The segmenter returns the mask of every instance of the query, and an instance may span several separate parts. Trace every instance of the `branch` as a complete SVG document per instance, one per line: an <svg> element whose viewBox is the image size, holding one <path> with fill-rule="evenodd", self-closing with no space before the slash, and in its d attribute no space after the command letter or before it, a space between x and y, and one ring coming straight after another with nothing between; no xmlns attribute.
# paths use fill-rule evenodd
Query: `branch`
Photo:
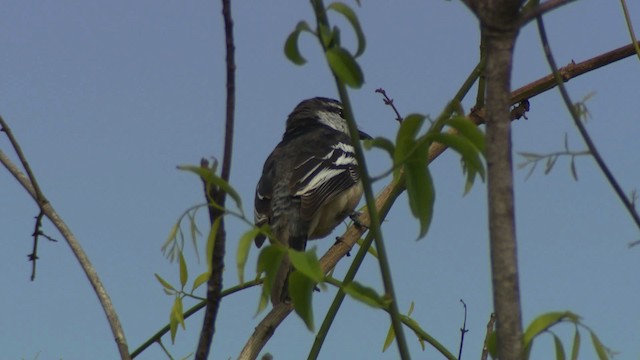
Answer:
<svg viewBox="0 0 640 360"><path fill-rule="evenodd" d="M208 357L215 330L215 325L220 302L223 283L224 260L226 236L223 213L220 209L225 207L226 193L221 189L214 189L205 184L205 197L212 200L218 207L208 206L212 226L217 218L221 218L212 255L212 272L207 284L207 301L203 323L195 358L197 360L204 360ZM231 7L230 0L222 0L222 11L224 22L226 49L226 121L224 149L221 178L228 183L230 174L233 140L235 97L235 50L233 34L233 21L231 15Z"/></svg>
<svg viewBox="0 0 640 360"><path fill-rule="evenodd" d="M274 308L263 319L247 342L240 355L239 359L255 359L258 355L260 350L272 335L276 328L292 310L284 311L280 308ZM635 54L633 44L622 47L580 63L566 68L568 76L565 81ZM320 261L323 271L327 272L334 268L337 262L349 253L364 232L356 227L351 226L339 237L343 240L336 243L324 254ZM557 85L551 74L522 87L512 92L510 103L514 105L543 93ZM385 217L388 210L397 198L404 190L404 186L398 182L391 182L376 197L376 208L380 213L381 221ZM477 125L483 124L485 117L484 108L476 108L471 111L469 118ZM448 148L439 143L434 143L429 150L429 164ZM368 223L369 219L368 213L365 209L360 218L363 223ZM512 115L512 120L517 119Z"/></svg>
<svg viewBox="0 0 640 360"><path fill-rule="evenodd" d="M632 201L628 198L602 158L581 120L577 110L572 101L564 85L557 67L547 39L544 23L542 17L538 17L537 22L540 36L548 63L554 74L556 83L558 84L561 95L570 113L573 120L595 161L618 196L624 205L639 229L640 229L640 215L636 212Z"/></svg>
<svg viewBox="0 0 640 360"><path fill-rule="evenodd" d="M9 171L36 202L40 209L58 230L62 235L71 249L93 288L105 313L120 354L121 359L126 360L130 359L125 335L118 317L110 298L91 262L77 239L50 203L39 190L35 181L35 177L29 168L29 176L27 176L0 150L0 161L5 167ZM10 134L11 132L5 121L0 116L0 124L5 133ZM17 153L22 154L17 146L17 141L12 137L11 141ZM26 159L23 154L18 156L22 158L23 165L26 164Z"/></svg>
<svg viewBox="0 0 640 360"><path fill-rule="evenodd" d="M462 303L464 310L464 316L463 325L461 329L460 328L461 336L459 350L458 358L456 359L460 360L461 358L462 351L463 347L465 334L470 331L466 328L467 314L467 306L465 302L461 299L460 300L461 304Z"/></svg>
<svg viewBox="0 0 640 360"><path fill-rule="evenodd" d="M498 358L503 359L522 359L523 354L522 337L522 324L515 224L511 135L510 92L514 45L517 38L519 28L517 22L521 1L503 0L477 0L478 10L476 14L480 22L482 37L485 42L485 53L487 61L485 70L486 82L486 148L488 216L493 302L497 320Z"/></svg>
<svg viewBox="0 0 640 360"><path fill-rule="evenodd" d="M164 335L170 331L170 324L167 324L159 330L135 350L131 354L132 359L136 357L153 344L157 342L159 343ZM257 280L246 282L222 291L221 297L225 297L239 291L258 285L262 284L262 279L257 279ZM183 318L185 320L206 306L207 301L203 300L183 313Z"/></svg>
<svg viewBox="0 0 640 360"><path fill-rule="evenodd" d="M490 336L493 332L496 318L494 313L491 313L489 321L487 324L485 338L483 343L483 347L481 355L481 360L487 360L489 351L488 346L488 341Z"/></svg>
<svg viewBox="0 0 640 360"><path fill-rule="evenodd" d="M521 16L520 23L520 27L522 27L535 18L560 7L575 1L576 0L549 0L535 7L529 11L524 12Z"/></svg>
<svg viewBox="0 0 640 360"><path fill-rule="evenodd" d="M363 152L358 130L345 83L339 79L336 73L332 70L348 127L351 141L354 151L367 208L369 214L368 229L373 236L376 250L378 254L378 262L385 292L384 296L390 300L389 307L389 313L392 327L394 331L400 359L411 359L405 337L391 274L391 269L386 250L382 232L380 228L381 220L379 213L375 205L375 198L373 193L371 180ZM323 28L332 28L326 15L325 7L322 0L311 0L316 16L317 30L320 34ZM327 45L319 38L323 51L327 52Z"/></svg>
<svg viewBox="0 0 640 360"><path fill-rule="evenodd" d="M558 69L557 71L560 75L562 82L567 82L572 79L579 76L630 56L635 55L635 48L633 42L631 44L621 47L579 63L572 62L566 66ZM557 86L559 84L556 80L553 72L512 92L511 104L515 104L525 99L531 98Z"/></svg>

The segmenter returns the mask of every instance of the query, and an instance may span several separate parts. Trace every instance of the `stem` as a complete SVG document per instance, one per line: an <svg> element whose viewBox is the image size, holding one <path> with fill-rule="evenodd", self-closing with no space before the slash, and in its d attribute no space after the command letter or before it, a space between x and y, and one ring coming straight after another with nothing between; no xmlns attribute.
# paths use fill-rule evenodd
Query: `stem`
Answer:
<svg viewBox="0 0 640 360"><path fill-rule="evenodd" d="M640 60L640 46L638 45L630 16L626 3L626 0L621 0L621 4L625 18L625 19L632 42L634 45L636 54Z"/></svg>
<svg viewBox="0 0 640 360"><path fill-rule="evenodd" d="M212 272L207 284L207 303L201 333L195 356L195 360L204 360L208 358L215 329L215 325L220 302L223 283L224 260L226 241L226 234L224 224L224 212L216 207L209 206L210 223L214 223L216 219L221 218L212 255ZM221 173L221 177L224 181L229 182L233 142L235 99L235 50L233 34L233 21L231 15L231 7L230 0L222 0L222 11L224 22L226 49L226 118L223 161ZM214 199L214 203L223 208L225 207L226 193L220 189L212 189L205 183L205 197Z"/></svg>
<svg viewBox="0 0 640 360"><path fill-rule="evenodd" d="M547 38L542 18L538 16L537 21L540 36L548 63L553 72L557 84L562 97L569 111L574 122L594 159L622 202L638 228L640 229L640 216L635 210L633 203L628 198L602 158L581 120L577 110L572 101L564 85L559 73L552 53Z"/></svg>
<svg viewBox="0 0 640 360"><path fill-rule="evenodd" d="M150 346L155 343L160 341L163 336L170 331L170 324L166 324L164 327L159 330L130 354L132 359L139 355ZM262 284L262 279L258 279L250 282L246 282L222 291L221 297L227 296L244 289L252 287L257 285ZM183 313L183 317L185 320L191 316L199 311L206 306L206 300L203 300L189 309Z"/></svg>
<svg viewBox="0 0 640 360"><path fill-rule="evenodd" d="M404 334L391 274L391 269L386 251L380 226L380 217L375 206L375 197L373 193L370 179L358 134L358 129L355 122L346 86L334 75L339 95L342 103L344 115L348 123L352 146L354 147L355 154L364 191L364 196L366 201L370 219L369 226L369 230L373 235L378 256L378 261L385 290L385 296L389 297L391 301L389 307L392 326L395 332L397 344L401 359L410 359L410 355ZM312 0L312 4L316 15L318 28L325 26L331 29L322 0ZM323 50L327 50L321 40L320 42Z"/></svg>

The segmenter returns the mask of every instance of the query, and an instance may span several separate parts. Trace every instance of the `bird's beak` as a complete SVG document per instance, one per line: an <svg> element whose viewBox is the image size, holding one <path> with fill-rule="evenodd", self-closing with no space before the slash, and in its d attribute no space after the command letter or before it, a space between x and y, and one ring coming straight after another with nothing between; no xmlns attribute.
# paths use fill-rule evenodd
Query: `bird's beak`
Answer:
<svg viewBox="0 0 640 360"><path fill-rule="evenodd" d="M362 140L374 139L371 136L364 132L360 130L358 130L359 138Z"/></svg>

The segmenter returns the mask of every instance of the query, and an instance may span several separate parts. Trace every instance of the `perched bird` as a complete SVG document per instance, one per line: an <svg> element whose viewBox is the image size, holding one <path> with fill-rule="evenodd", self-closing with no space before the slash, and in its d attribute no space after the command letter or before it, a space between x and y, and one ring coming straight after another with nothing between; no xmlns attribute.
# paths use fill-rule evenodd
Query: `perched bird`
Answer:
<svg viewBox="0 0 640 360"><path fill-rule="evenodd" d="M341 103L329 98L318 97L305 100L298 104L286 121L286 128L282 139L266 160L261 177L256 187L254 215L256 227L269 224L277 241L295 250L304 251L308 240L317 239L325 237L348 216L352 215L361 198L363 189L360 180L353 146L351 144L347 122L343 115ZM291 267L289 259L285 256L272 286L271 301L275 305L288 299L287 280ZM255 238L255 243L259 248L266 239L262 234ZM371 139L366 133L359 131L359 139Z"/></svg>

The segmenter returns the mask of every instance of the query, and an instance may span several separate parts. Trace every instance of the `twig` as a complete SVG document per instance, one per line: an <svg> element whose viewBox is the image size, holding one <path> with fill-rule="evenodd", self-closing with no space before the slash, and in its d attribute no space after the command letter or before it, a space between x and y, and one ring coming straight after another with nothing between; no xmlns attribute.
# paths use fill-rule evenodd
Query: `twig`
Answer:
<svg viewBox="0 0 640 360"><path fill-rule="evenodd" d="M575 1L576 0L548 0L527 12L521 15L520 27L522 27L529 22L537 17L542 15L555 9Z"/></svg>
<svg viewBox="0 0 640 360"><path fill-rule="evenodd" d="M635 46L635 50L636 54L640 60L640 47L637 42L630 15L628 9L626 2L626 0L621 0L621 4L627 26L632 42Z"/></svg>
<svg viewBox="0 0 640 360"><path fill-rule="evenodd" d="M463 346L465 334L470 331L466 329L467 311L467 307L465 302L461 299L460 300L461 304L462 303L464 310L464 316L463 325L461 329L460 330L461 334L459 350L458 356L458 360L461 360L461 357Z"/></svg>
<svg viewBox="0 0 640 360"><path fill-rule="evenodd" d="M41 229L42 224L42 220L44 213L41 209L39 213L35 218L36 218L33 235L33 248L32 253L28 254L28 258L32 263L32 273L30 278L31 282L35 280L36 268L36 263L38 258L37 254L39 238L41 236L52 242L57 242L57 240L43 233Z"/></svg>
<svg viewBox="0 0 640 360"><path fill-rule="evenodd" d="M487 324L486 331L485 339L484 339L482 352L481 356L481 360L486 360L488 357L488 351L489 353L488 344L488 340L490 336L493 332L496 319L495 314L491 313L489 321Z"/></svg>
<svg viewBox="0 0 640 360"><path fill-rule="evenodd" d="M547 37L542 17L537 17L538 28L541 40L547 60L557 83L562 97L569 111L574 122L594 159L624 205L639 229L640 229L640 217L636 211L632 203L627 197L610 170L602 158L581 120L579 115L564 85L554 59Z"/></svg>
<svg viewBox="0 0 640 360"><path fill-rule="evenodd" d="M93 288L101 304L103 310L106 316L119 351L121 359L126 360L130 359L125 335L114 307L109 296L91 262L75 236L71 231L66 224L40 191L35 178L24 156L4 119L0 118L0 123L2 130L9 135L13 146L28 174L26 175L0 150L0 161L5 167L16 179L36 202L40 209L58 230L64 238L75 256Z"/></svg>
<svg viewBox="0 0 640 360"><path fill-rule="evenodd" d="M195 360L204 360L208 358L215 329L215 325L220 302L223 283L223 276L226 235L224 227L223 211L213 206L209 206L210 221L212 225L218 217L222 217L214 246L212 257L212 272L207 284L207 301L201 333L195 356ZM235 50L233 34L233 24L230 0L222 0L222 13L224 21L226 52L226 112L224 150L221 177L225 181L229 181L233 143L233 138L235 106ZM223 208L225 207L226 193L218 188L212 196L214 203ZM206 195L209 199L208 189Z"/></svg>
<svg viewBox="0 0 640 360"><path fill-rule="evenodd" d="M170 324L166 324L166 325L149 338L134 351L130 354L132 359L139 355L150 346L158 341L166 334L170 331ZM225 297L239 291L262 284L262 279L259 279L238 285L222 291L221 297ZM205 299L183 313L183 317L185 320L205 307L206 303Z"/></svg>
<svg viewBox="0 0 640 360"><path fill-rule="evenodd" d="M396 115L396 120L400 123L402 123L403 119L403 118L398 111L394 104L394 100L388 97L385 90L383 88L379 88L375 90L376 93L380 93L384 98L383 100L384 104L389 106L392 108Z"/></svg>

